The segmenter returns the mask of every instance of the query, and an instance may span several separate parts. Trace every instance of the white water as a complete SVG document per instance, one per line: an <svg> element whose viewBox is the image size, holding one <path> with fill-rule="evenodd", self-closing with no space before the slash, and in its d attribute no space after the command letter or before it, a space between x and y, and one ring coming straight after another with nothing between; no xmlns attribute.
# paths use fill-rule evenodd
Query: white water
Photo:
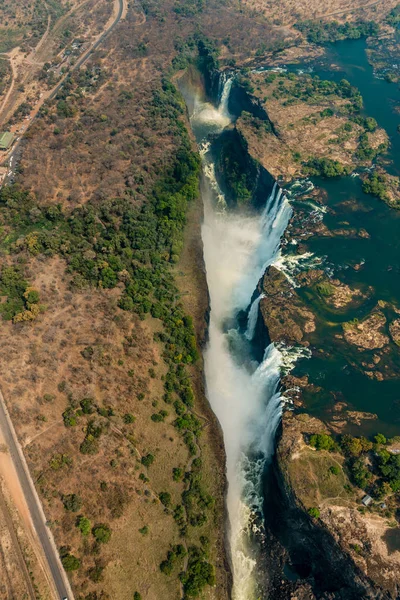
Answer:
<svg viewBox="0 0 400 600"><path fill-rule="evenodd" d="M246 339L250 341L253 339L258 318L260 301L265 297L264 294L260 294L253 302L250 309L248 316L247 328L245 334Z"/></svg>
<svg viewBox="0 0 400 600"><path fill-rule="evenodd" d="M208 399L223 429L227 461L228 494L227 503L230 526L229 536L234 585L233 600L255 600L258 596L255 579L257 552L251 540L263 532L262 505L262 476L266 463L273 454L275 432L281 417L282 401L278 389L281 370L288 370L295 360L292 349L278 349L272 343L266 350L262 362L258 365L252 360L248 350L256 326L260 296L254 302L249 312L246 335L241 334L235 324L230 330L227 324L234 322L238 312L247 309L259 281L267 267L275 261L278 255L281 237L292 214L290 204L276 184L268 199L262 214L238 214L220 209L227 204L215 176L215 170L209 150L210 146L204 142L208 134L221 132L231 121L228 108L229 93L232 81L226 80L219 109L197 98L191 121L200 143L203 164L204 180L202 193L204 202L204 220L202 234L211 308L208 345L204 356Z"/></svg>
<svg viewBox="0 0 400 600"><path fill-rule="evenodd" d="M322 261L321 258L317 257L309 251L299 255L294 255L288 254L284 255L278 250L276 257L272 265L283 273L294 288L300 287L299 286L295 279L295 275L305 268L310 269L320 265Z"/></svg>
<svg viewBox="0 0 400 600"><path fill-rule="evenodd" d="M194 100L194 106L191 118L192 123L206 123L210 134L213 129L216 133L220 132L231 123L232 119L228 109L228 102L233 80L232 78L224 78L224 82L219 105L217 109L212 103L203 101L200 97L196 96Z"/></svg>

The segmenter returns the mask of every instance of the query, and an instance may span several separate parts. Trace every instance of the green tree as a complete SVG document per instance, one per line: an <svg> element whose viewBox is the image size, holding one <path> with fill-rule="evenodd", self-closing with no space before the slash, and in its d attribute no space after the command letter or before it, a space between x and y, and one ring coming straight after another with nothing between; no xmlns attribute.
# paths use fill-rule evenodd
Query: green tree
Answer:
<svg viewBox="0 0 400 600"><path fill-rule="evenodd" d="M96 540L100 543L108 543L111 537L111 528L106 524L98 524L93 527L92 532L92 533Z"/></svg>
<svg viewBox="0 0 400 600"><path fill-rule="evenodd" d="M123 420L125 424L129 424L134 423L135 419L134 415L130 413L126 413L123 418Z"/></svg>
<svg viewBox="0 0 400 600"><path fill-rule="evenodd" d="M387 439L383 434L379 433L374 438L376 443L379 444L385 445L387 443Z"/></svg>
<svg viewBox="0 0 400 600"><path fill-rule="evenodd" d="M82 507L82 499L76 494L70 494L62 496L62 499L64 507L67 511L76 512Z"/></svg>
<svg viewBox="0 0 400 600"><path fill-rule="evenodd" d="M336 445L335 442L331 436L326 434L314 434L310 436L310 445L318 450L322 450L333 451Z"/></svg>
<svg viewBox="0 0 400 600"><path fill-rule="evenodd" d="M90 534L91 528L91 524L90 520L86 517L82 516L80 516L77 521L77 526L81 532L83 536L87 536Z"/></svg>
<svg viewBox="0 0 400 600"><path fill-rule="evenodd" d="M159 495L160 502L166 507L169 507L171 504L171 494L167 492L161 492Z"/></svg>
<svg viewBox="0 0 400 600"><path fill-rule="evenodd" d="M68 553L61 558L61 561L64 568L67 572L73 571L79 569L81 565L81 563L79 559L73 555Z"/></svg>
<svg viewBox="0 0 400 600"><path fill-rule="evenodd" d="M316 507L312 507L308 510L308 514L312 517L316 519L318 519L320 516L320 510Z"/></svg>
<svg viewBox="0 0 400 600"><path fill-rule="evenodd" d="M367 452L372 449L373 445L371 442L364 437L354 437L350 435L346 434L341 437L340 444L344 453L348 456L356 457L361 455L362 453Z"/></svg>
<svg viewBox="0 0 400 600"><path fill-rule="evenodd" d="M149 467L154 461L154 457L153 455L149 453L141 458L141 462L144 466Z"/></svg>

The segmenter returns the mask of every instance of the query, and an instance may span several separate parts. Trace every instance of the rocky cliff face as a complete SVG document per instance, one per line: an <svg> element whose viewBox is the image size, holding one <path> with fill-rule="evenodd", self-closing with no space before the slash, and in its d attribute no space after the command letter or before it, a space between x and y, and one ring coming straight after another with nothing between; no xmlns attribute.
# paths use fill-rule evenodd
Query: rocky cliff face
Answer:
<svg viewBox="0 0 400 600"><path fill-rule="evenodd" d="M295 415L286 412L283 420L276 458L266 485L274 487L274 494L269 494L266 513L269 530L279 544L279 552L285 563L284 571L293 580L284 597L289 598L330 599L334 600L379 599L393 600L399 597L399 567L400 554L394 551L395 544L393 531L388 525L386 519L378 515L362 515L359 511L359 498L340 496L333 498L328 497L333 491L332 484L326 483L320 469L325 469L327 456L319 456L304 443L304 435L328 430L322 422L306 415ZM321 517L317 520L308 515L306 509L318 497L321 508ZM327 460L334 461L335 457L329 456Z"/></svg>

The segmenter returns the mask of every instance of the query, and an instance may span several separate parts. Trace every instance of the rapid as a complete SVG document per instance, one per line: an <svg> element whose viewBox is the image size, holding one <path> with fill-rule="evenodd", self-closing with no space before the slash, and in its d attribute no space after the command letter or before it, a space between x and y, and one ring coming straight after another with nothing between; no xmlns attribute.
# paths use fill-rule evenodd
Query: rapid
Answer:
<svg viewBox="0 0 400 600"><path fill-rule="evenodd" d="M267 194L262 212L229 209L215 175L216 169L210 148L210 141L233 123L228 107L232 79L226 78L222 82L218 108L202 99L200 93L195 93L189 106L192 128L196 137L203 163L202 195L204 204L204 222L202 228L204 255L211 307L208 343L204 353L207 396L223 430L227 461L227 477L228 481L227 504L229 523L228 537L233 580L233 600L252 600L260 597L258 577L261 561L260 550L264 533L263 496L263 477L267 463L273 455L275 434L281 417L283 400L278 387L282 371L289 372L297 357L296 351L267 344L261 361L256 361L253 347L262 296L258 289L258 284L268 266L278 259L281 239L292 214L291 206L281 188L276 184ZM243 327L243 316L247 323Z"/></svg>

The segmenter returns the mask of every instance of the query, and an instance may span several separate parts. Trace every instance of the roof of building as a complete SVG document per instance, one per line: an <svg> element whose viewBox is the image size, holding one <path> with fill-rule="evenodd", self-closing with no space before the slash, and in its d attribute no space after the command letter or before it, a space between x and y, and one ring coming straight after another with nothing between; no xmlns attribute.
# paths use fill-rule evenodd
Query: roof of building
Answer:
<svg viewBox="0 0 400 600"><path fill-rule="evenodd" d="M0 149L8 149L14 139L14 134L10 132L4 132L0 134Z"/></svg>
<svg viewBox="0 0 400 600"><path fill-rule="evenodd" d="M362 503L367 506L372 502L372 497L368 495L365 495L362 500Z"/></svg>

